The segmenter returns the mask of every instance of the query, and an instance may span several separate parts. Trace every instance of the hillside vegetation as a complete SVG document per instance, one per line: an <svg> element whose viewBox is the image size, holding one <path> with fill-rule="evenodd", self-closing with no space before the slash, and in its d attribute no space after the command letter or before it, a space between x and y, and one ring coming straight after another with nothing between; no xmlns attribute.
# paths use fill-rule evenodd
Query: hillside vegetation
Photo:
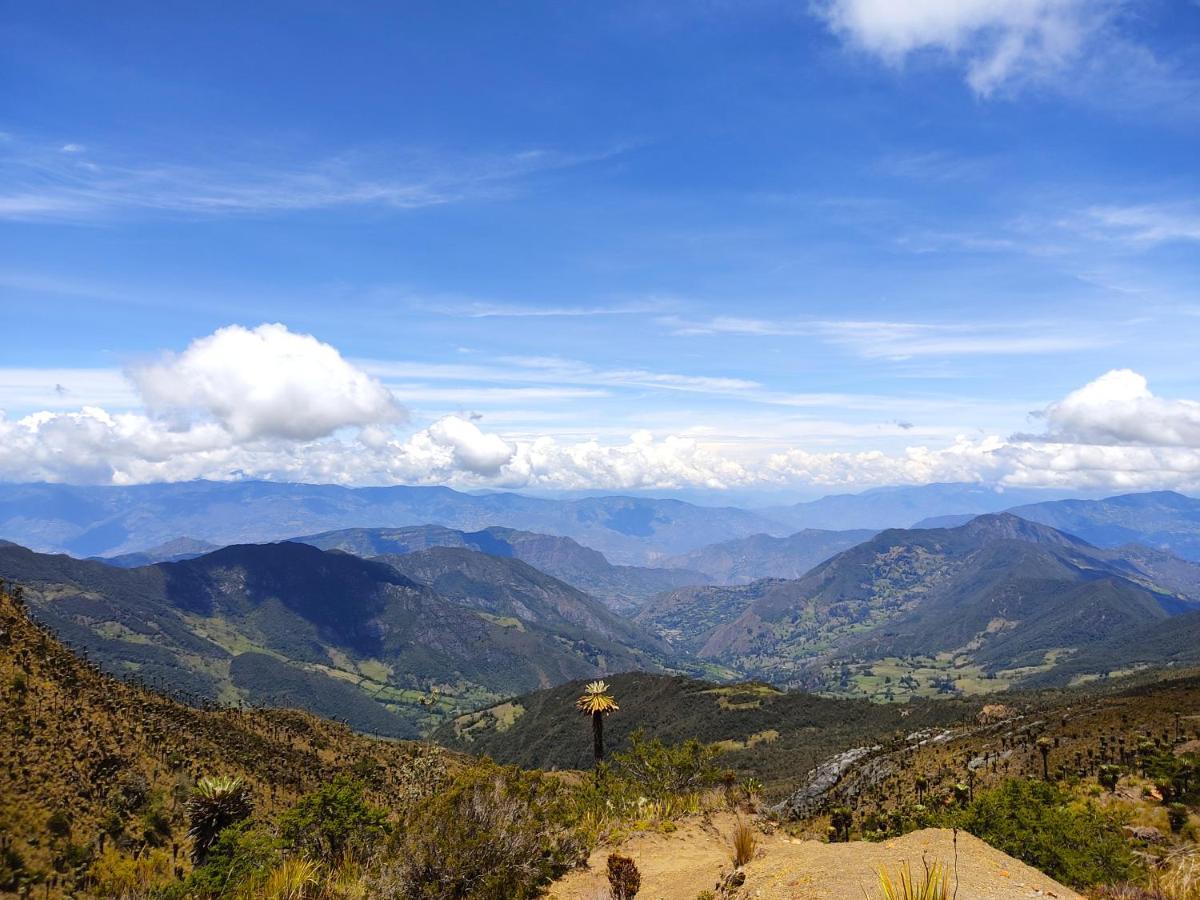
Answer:
<svg viewBox="0 0 1200 900"><path fill-rule="evenodd" d="M670 744L696 739L720 749L719 764L743 778L754 778L763 784L768 797L789 789L797 775L831 754L894 732L946 725L976 714L979 702L952 700L906 704L877 704L862 700L833 699L800 692L785 692L761 683L717 684L676 676L628 672L607 679L622 708L606 721L606 741L615 750L627 749L635 732ZM432 737L445 746L527 767L571 769L587 767L591 754L590 734L581 727L572 701L583 685L576 682L522 696L451 720L434 732Z"/></svg>
<svg viewBox="0 0 1200 900"><path fill-rule="evenodd" d="M241 777L250 788L253 807L263 816L272 816L340 775L368 776L371 802L404 811L427 794L432 773L450 772L458 763L444 752L413 743L375 741L355 735L345 726L301 712L186 706L139 686L112 678L81 659L28 618L23 600L0 588L0 893L38 884L53 892L69 893L88 884L92 867L110 851L149 859L164 880L190 868L186 801L198 779L209 774Z"/></svg>
<svg viewBox="0 0 1200 900"><path fill-rule="evenodd" d="M741 789L719 789L709 750L694 742L671 748L657 742L636 743L588 778L519 771L416 743L372 739L305 713L261 709L193 708L103 673L74 654L28 616L21 590L0 588L0 895L175 900L344 900L455 897L465 900L519 900L536 896L554 879L585 859L597 844L632 832L674 828L672 820L745 805L751 796Z"/></svg>
<svg viewBox="0 0 1200 900"><path fill-rule="evenodd" d="M1190 900L1200 893L1200 815L1200 674L1195 671L1099 689L1007 698L1011 704L985 706L975 721L944 729L921 730L833 757L809 772L775 812L795 822L795 832L881 840L931 825L959 826L1076 887L1125 880L1147 880L1160 886L1162 893L1105 893L1101 896Z"/></svg>

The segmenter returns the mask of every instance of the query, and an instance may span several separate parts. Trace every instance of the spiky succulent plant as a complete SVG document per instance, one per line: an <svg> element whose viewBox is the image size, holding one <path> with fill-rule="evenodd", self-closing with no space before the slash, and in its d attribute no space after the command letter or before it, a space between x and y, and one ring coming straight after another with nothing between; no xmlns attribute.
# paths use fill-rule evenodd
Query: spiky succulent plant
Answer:
<svg viewBox="0 0 1200 900"><path fill-rule="evenodd" d="M253 807L249 788L241 778L229 776L201 777L187 803L190 825L189 835L193 842L193 858L198 863L202 862L222 830L249 817Z"/></svg>
<svg viewBox="0 0 1200 900"><path fill-rule="evenodd" d="M593 729L593 752L597 763L603 760L604 753L603 738L603 715L620 709L615 700L608 692L608 685L602 679L587 684L582 695L576 701L576 708L591 717Z"/></svg>

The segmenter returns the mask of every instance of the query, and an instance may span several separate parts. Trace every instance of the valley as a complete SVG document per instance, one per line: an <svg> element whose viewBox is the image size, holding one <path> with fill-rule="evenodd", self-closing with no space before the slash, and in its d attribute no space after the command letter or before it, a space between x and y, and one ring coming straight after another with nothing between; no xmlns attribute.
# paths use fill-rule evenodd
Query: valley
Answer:
<svg viewBox="0 0 1200 900"><path fill-rule="evenodd" d="M911 845L943 856L945 828L965 827L984 841L964 842L965 885L996 885L991 867L1030 865L1023 882L1059 892L1137 874L1136 851L1169 857L1187 846L1172 830L1191 787L1148 787L1176 748L1189 767L1190 723L1200 708L1200 566L1160 545L1100 545L1013 513L986 513L935 527L745 536L679 553L652 552L654 565L619 564L573 538L498 525L466 530L439 524L341 529L275 542L213 546L179 537L110 559L81 559L0 542L11 703L10 778L0 799L0 832L42 834L61 827L36 810L83 804L70 834L97 835L89 841L9 841L0 884L41 884L52 895L134 882L196 891L212 864L181 852L186 811L208 770L235 772L255 785L256 830L272 847L250 877L296 857L294 810L323 791L340 790L375 827L435 829L432 844L396 831L384 851L348 863L320 862L325 897L342 899L335 877L374 897L392 877L425 878L389 854L442 854L466 808L426 791L436 785L470 784L462 803L479 804L480 779L512 798L540 785L519 807L527 827L559 835L524 864L465 853L458 866L486 866L502 880L477 896L577 896L598 890L598 867L612 852L636 854L647 884L670 897L706 881L735 897L742 889L779 897L805 883L815 896L836 896L845 870L837 844L850 839L885 842L851 857L899 865ZM1094 811L1069 827L1091 829L1107 857L1063 856L996 825L982 804L1018 804L1029 821L1081 804ZM606 760L593 781L595 742L574 702L600 677L617 705L604 724ZM756 824L758 856L734 868L721 864L722 846L749 820ZM37 746L82 759L72 770L41 772L25 754ZM79 778L105 751L121 778L88 789ZM1087 787L1113 769L1127 784L1116 801ZM132 855L147 861L119 876L112 868ZM127 803L118 797L133 780L146 787ZM58 718L81 706L92 711L76 722ZM590 857L591 870L567 871Z"/></svg>

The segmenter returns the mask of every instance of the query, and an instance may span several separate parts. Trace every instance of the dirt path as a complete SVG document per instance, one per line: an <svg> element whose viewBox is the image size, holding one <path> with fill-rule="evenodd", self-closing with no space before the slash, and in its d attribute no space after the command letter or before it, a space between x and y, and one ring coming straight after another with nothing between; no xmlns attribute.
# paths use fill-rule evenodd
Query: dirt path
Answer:
<svg viewBox="0 0 1200 900"><path fill-rule="evenodd" d="M894 875L906 860L919 872L923 858L953 866L955 855L952 831L928 828L887 842L831 844L794 839L782 834L760 835L759 853L743 870L747 878L737 896L765 900L853 900L867 896L878 898L876 872L885 867ZM705 823L698 821L687 823L671 834L637 834L622 845L619 852L634 859L643 877L639 900L694 900L702 890L712 890L719 877L731 871L731 837L737 819L725 814ZM958 833L958 900L1001 900L1042 897L1082 900L1080 895L970 835ZM548 896L557 900L602 900L607 897L605 863L612 848L601 848L592 855L588 868L574 871L551 887Z"/></svg>

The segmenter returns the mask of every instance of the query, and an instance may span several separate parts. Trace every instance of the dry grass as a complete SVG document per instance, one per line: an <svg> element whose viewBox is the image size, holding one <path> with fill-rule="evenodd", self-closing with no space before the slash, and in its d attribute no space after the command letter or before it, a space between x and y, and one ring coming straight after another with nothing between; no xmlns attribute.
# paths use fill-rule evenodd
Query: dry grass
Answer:
<svg viewBox="0 0 1200 900"><path fill-rule="evenodd" d="M1200 848L1194 845L1171 853L1164 859L1162 867L1152 873L1153 888L1166 900L1200 900Z"/></svg>
<svg viewBox="0 0 1200 900"><path fill-rule="evenodd" d="M733 863L736 869L745 865L753 859L758 845L758 840L754 829L744 821L739 821L734 831L733 838Z"/></svg>

